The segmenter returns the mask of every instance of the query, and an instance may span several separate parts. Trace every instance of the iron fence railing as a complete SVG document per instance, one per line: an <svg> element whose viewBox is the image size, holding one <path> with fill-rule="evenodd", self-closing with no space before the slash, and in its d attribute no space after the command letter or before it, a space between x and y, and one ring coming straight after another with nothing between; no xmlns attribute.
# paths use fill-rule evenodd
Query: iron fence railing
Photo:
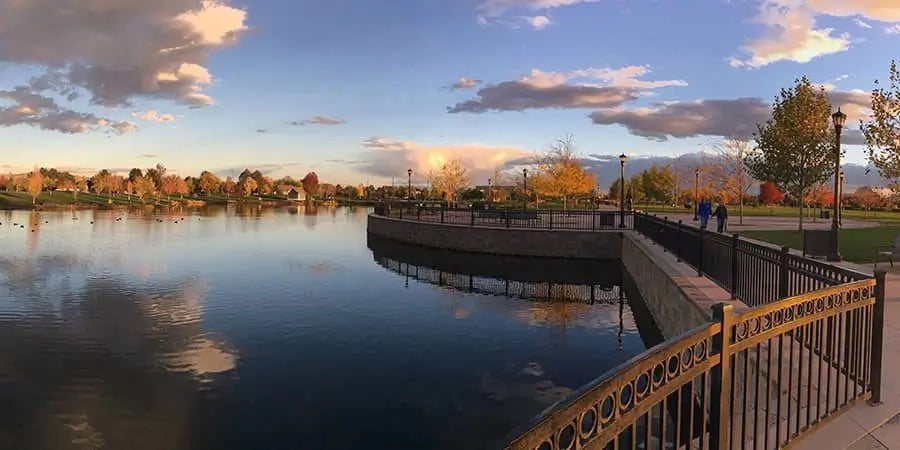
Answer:
<svg viewBox="0 0 900 450"><path fill-rule="evenodd" d="M875 278L843 284L788 298L736 315L729 304L714 305L712 322L653 348L586 385L528 426L508 443L507 449L548 450L575 449L707 449L780 448L861 400L880 401L882 336L884 299L884 272L879 272Z"/></svg>
<svg viewBox="0 0 900 450"><path fill-rule="evenodd" d="M386 203L375 207L375 214L398 219L425 222L470 226L510 228L557 229L592 231L624 228L629 229L633 227L633 215L629 210L622 214L618 211L602 210L517 209L505 208L455 208L438 205L422 205L414 203Z"/></svg>
<svg viewBox="0 0 900 450"><path fill-rule="evenodd" d="M748 305L757 306L820 289L869 278L867 275L845 269L790 253L789 248L784 247L779 250L742 239L736 234L731 236L706 231L662 218L645 215L636 215L634 219L634 229L663 247L684 262L697 269L698 275L705 275Z"/></svg>

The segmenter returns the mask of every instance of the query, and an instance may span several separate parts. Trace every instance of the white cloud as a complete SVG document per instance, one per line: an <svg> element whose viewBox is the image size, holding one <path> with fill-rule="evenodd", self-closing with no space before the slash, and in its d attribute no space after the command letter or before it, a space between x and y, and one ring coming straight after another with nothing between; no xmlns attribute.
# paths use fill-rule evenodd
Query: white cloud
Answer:
<svg viewBox="0 0 900 450"><path fill-rule="evenodd" d="M549 17L545 15L521 16L517 20L503 19L504 15L511 11L525 11L536 12L583 3L595 2L600 0L485 0L476 7L478 23L484 25L493 22L504 23L516 29L522 21L536 29L540 30L551 24Z"/></svg>
<svg viewBox="0 0 900 450"><path fill-rule="evenodd" d="M889 26L885 28L885 32L889 34L900 34L900 24L894 24L896 25Z"/></svg>
<svg viewBox="0 0 900 450"><path fill-rule="evenodd" d="M871 29L872 27L870 24L864 21L857 17L853 19L853 22L858 26L865 29Z"/></svg>
<svg viewBox="0 0 900 450"><path fill-rule="evenodd" d="M842 81L850 78L850 75L848 74L842 74L834 79L835 82Z"/></svg>
<svg viewBox="0 0 900 450"><path fill-rule="evenodd" d="M154 110L149 110L143 113L139 112L133 112L132 117L138 118L145 121L160 122L169 122L175 120L175 116L171 114L159 113Z"/></svg>
<svg viewBox="0 0 900 450"><path fill-rule="evenodd" d="M560 108L566 109L577 108L607 108L620 106L625 103L636 100L653 89L672 86L687 86L686 81L679 80L646 81L637 78L650 73L649 66L629 66L615 69L605 68L591 68L564 73L554 72L546 72L536 69L516 80L505 81L479 89L477 93L477 98L465 101L448 108L449 113L467 112L480 113L488 111L523 111L529 109ZM583 82L571 82L579 79Z"/></svg>
<svg viewBox="0 0 900 450"><path fill-rule="evenodd" d="M12 90L0 90L0 127L7 127L21 125L27 125L37 127L41 129L69 134L74 134L92 131L104 131L111 134L123 134L136 128L134 123L127 121L118 121L97 116L93 114L76 112L59 106L54 99L32 92L28 87L19 87Z"/></svg>
<svg viewBox="0 0 900 450"><path fill-rule="evenodd" d="M540 16L525 17L525 19L534 29L541 30L552 24L552 23L548 17L540 15Z"/></svg>
<svg viewBox="0 0 900 450"><path fill-rule="evenodd" d="M111 107L129 106L134 100L144 98L170 100L194 107L206 106L215 103L203 90L215 81L205 66L211 54L235 42L247 28L245 24L246 11L228 5L225 0L174 0L152 1L96 0L0 0L0 62L45 72L31 81L30 88L35 94L50 91L71 101L85 93L89 95L91 103Z"/></svg>
<svg viewBox="0 0 900 450"><path fill-rule="evenodd" d="M805 0L808 7L820 13L835 16L854 16L858 15L875 20L889 22L900 22L900 2L893 0Z"/></svg>
<svg viewBox="0 0 900 450"><path fill-rule="evenodd" d="M328 116L316 116L306 120L289 122L289 124L295 126L302 126L311 124L320 125L338 125L346 123L344 120Z"/></svg>
<svg viewBox="0 0 900 450"><path fill-rule="evenodd" d="M513 147L500 147L477 144L431 146L409 141L400 141L386 137L372 137L360 143L365 152L358 166L361 171L374 175L387 177L405 174L408 168L412 168L414 172L413 179L424 180L429 171L438 169L451 160L460 159L464 167L468 168L470 180L477 182L492 176L495 169L504 167L507 162L531 156L529 152Z"/></svg>
<svg viewBox="0 0 900 450"><path fill-rule="evenodd" d="M731 58L730 63L732 67L748 67L757 68L781 61L808 62L817 57L849 50L850 38L848 34L833 35L834 30L830 28L816 28L815 11L806 7L802 0L764 0L761 5L761 10L757 20L768 28L767 35L749 42L742 48L751 56L746 59Z"/></svg>
<svg viewBox="0 0 900 450"><path fill-rule="evenodd" d="M476 86L482 83L482 80L472 79L463 76L453 83L446 87L451 90L468 89Z"/></svg>

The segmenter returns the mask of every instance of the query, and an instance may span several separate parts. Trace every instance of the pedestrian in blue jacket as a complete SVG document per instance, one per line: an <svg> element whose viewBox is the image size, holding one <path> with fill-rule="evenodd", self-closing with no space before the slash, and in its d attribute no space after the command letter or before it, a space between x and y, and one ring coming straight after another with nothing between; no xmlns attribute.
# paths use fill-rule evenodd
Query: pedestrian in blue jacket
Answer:
<svg viewBox="0 0 900 450"><path fill-rule="evenodd" d="M706 199L702 199L698 207L698 213L700 220L700 226L701 230L706 230L707 226L710 215L711 217L712 211L711 204Z"/></svg>

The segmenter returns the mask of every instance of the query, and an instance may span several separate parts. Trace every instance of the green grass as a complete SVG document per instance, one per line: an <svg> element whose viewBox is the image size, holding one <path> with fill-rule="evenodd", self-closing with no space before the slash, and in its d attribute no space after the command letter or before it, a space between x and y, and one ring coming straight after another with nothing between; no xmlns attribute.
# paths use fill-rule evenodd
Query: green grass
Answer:
<svg viewBox="0 0 900 450"><path fill-rule="evenodd" d="M109 208L141 205L140 201L134 194L130 197L124 194L102 195L83 192L78 194L76 199L73 192L42 192L37 198L37 205L46 208L55 208L73 206L84 208ZM0 191L0 209L32 209L32 198L28 193L20 192ZM210 205L217 205L224 204L230 201L241 201L235 195L228 198L224 196L192 196L186 195L182 198L178 195L173 195L170 200L177 202L183 200L201 200ZM262 196L262 202L271 203L279 203L286 202L284 198L273 196ZM166 204L166 197L162 196L158 202L155 196L145 200L144 204L149 205ZM257 196L242 199L243 203L253 204L261 202Z"/></svg>
<svg viewBox="0 0 900 450"><path fill-rule="evenodd" d="M893 245L893 241L900 233L900 225L886 225L871 228L843 229L839 231L839 242L840 252L844 259L858 263L873 263L876 253L876 247ZM741 232L740 235L800 250L802 249L802 238L800 232L795 230L780 230L778 231L751 231Z"/></svg>

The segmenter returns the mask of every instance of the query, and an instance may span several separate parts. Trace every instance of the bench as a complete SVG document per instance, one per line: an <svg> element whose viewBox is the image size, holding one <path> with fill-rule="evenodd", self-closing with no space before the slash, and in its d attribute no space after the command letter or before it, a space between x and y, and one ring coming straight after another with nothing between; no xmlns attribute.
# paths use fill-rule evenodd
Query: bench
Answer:
<svg viewBox="0 0 900 450"><path fill-rule="evenodd" d="M893 260L895 256L900 255L900 234L895 239L893 246L880 246L876 247L875 263L874 263L876 268L879 258L888 258L888 259L892 268L893 266Z"/></svg>

